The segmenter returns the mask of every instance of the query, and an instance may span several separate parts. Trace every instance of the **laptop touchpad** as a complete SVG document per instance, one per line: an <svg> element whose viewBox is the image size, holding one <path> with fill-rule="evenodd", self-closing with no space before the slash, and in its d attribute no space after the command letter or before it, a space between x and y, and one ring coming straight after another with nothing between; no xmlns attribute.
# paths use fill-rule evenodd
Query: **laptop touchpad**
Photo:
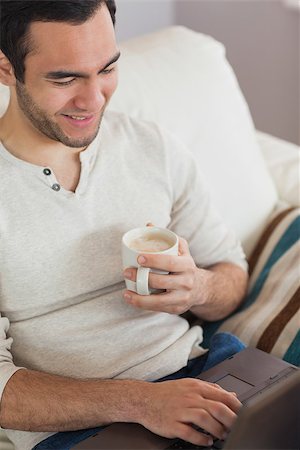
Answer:
<svg viewBox="0 0 300 450"><path fill-rule="evenodd" d="M238 396L250 390L253 386L253 385L238 378L230 374L228 374L217 380L213 381L223 388L228 391L235 392Z"/></svg>

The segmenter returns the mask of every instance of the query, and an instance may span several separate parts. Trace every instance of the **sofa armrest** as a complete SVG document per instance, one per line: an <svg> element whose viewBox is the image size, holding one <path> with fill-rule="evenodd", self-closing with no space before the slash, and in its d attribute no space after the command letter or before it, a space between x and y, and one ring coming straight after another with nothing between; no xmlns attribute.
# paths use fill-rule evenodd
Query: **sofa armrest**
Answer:
<svg viewBox="0 0 300 450"><path fill-rule="evenodd" d="M267 166L275 184L280 200L281 200L293 206L300 206L300 147L294 144L265 133L257 131L257 139Z"/></svg>

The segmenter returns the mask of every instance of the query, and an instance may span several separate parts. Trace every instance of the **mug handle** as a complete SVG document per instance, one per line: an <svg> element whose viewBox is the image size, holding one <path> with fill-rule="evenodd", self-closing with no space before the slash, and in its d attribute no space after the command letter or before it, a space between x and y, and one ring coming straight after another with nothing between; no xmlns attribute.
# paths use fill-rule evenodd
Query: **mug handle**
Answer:
<svg viewBox="0 0 300 450"><path fill-rule="evenodd" d="M137 269L136 288L138 294L141 295L150 295L148 284L148 283L150 268L144 267L139 266Z"/></svg>

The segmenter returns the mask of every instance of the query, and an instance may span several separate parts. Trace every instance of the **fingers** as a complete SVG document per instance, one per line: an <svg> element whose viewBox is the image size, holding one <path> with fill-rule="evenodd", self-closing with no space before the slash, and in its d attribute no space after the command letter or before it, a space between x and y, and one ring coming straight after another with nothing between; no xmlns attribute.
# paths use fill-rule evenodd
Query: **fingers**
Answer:
<svg viewBox="0 0 300 450"><path fill-rule="evenodd" d="M149 274L149 287L156 289L170 290L187 289L192 285L193 281L191 277L184 276L180 274L174 274L170 275L164 274L158 274L151 272ZM123 276L127 279L136 282L137 270L134 268L128 268L123 272Z"/></svg>
<svg viewBox="0 0 300 450"><path fill-rule="evenodd" d="M165 271L170 272L182 272L182 262L179 257L175 255L155 254L141 254L137 259L138 263L142 266Z"/></svg>
<svg viewBox="0 0 300 450"><path fill-rule="evenodd" d="M187 414L186 417L189 423L191 423L203 429L212 436L213 436L219 439L225 439L227 434L228 430L224 425L213 417L209 412L204 409L198 409L190 409Z"/></svg>
<svg viewBox="0 0 300 450"><path fill-rule="evenodd" d="M179 315L191 308L190 300L189 296L185 296L179 291L167 291L160 294L153 294L145 296L138 295L135 292L126 290L123 295L126 302L135 307L147 310L153 311L166 312L171 314L175 314Z"/></svg>
<svg viewBox="0 0 300 450"><path fill-rule="evenodd" d="M198 446L210 446L213 444L213 440L211 436L207 435L196 430L191 425L182 423L178 425L177 432L177 437L183 440L191 443Z"/></svg>
<svg viewBox="0 0 300 450"><path fill-rule="evenodd" d="M232 428L237 418L237 414L241 406L241 404L233 393L227 392L222 388L206 382L201 388L201 402L202 408L195 407L189 410L187 417L188 421L204 429L211 435L220 439L225 439L229 430ZM215 399L207 399L207 393L209 390L209 396Z"/></svg>
<svg viewBox="0 0 300 450"><path fill-rule="evenodd" d="M208 390L202 390L202 394L206 400L206 409L215 420L223 424L227 430L231 429L237 417L237 415L241 407L241 404L234 393L231 393L221 388L217 389L210 385Z"/></svg>
<svg viewBox="0 0 300 450"><path fill-rule="evenodd" d="M186 242L181 244L180 249L180 257L177 255L153 254L140 254L137 259L138 263L142 266L165 271L168 272L182 272L191 268L195 268L195 263L189 252L188 245ZM180 243L184 240L180 239Z"/></svg>
<svg viewBox="0 0 300 450"><path fill-rule="evenodd" d="M236 421L237 415L233 410L223 403L209 400L207 400L207 404L206 406L209 413L211 417L212 417L217 421L223 424L225 428L225 430L230 430L232 427L235 421Z"/></svg>
<svg viewBox="0 0 300 450"><path fill-rule="evenodd" d="M204 382L201 388L201 395L209 401L212 401L222 403L228 407L232 411L236 414L238 413L242 405L238 399L235 393L229 392L224 389L216 384Z"/></svg>
<svg viewBox="0 0 300 450"><path fill-rule="evenodd" d="M171 273L182 273L191 270L195 269L195 263L190 255L186 256L183 255L179 257L175 255L153 254L149 254L145 255L139 255L137 261L141 266L159 270ZM125 269L128 270L133 270L131 269Z"/></svg>
<svg viewBox="0 0 300 450"><path fill-rule="evenodd" d="M196 380L199 382L197 391L199 396L199 401L203 399L205 400L202 406L212 418L221 424L225 427L224 431L231 429L237 417L237 415L242 405L234 393L229 392L216 384L204 382L200 380ZM214 432L220 432L217 428ZM219 438L219 433L215 435Z"/></svg>

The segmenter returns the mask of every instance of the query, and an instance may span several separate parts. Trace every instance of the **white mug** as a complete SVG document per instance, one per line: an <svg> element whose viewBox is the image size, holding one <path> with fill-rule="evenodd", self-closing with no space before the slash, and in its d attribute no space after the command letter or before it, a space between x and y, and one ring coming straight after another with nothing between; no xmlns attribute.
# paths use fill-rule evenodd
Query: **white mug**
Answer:
<svg viewBox="0 0 300 450"><path fill-rule="evenodd" d="M125 279L127 289L136 292L140 295L148 295L158 291L155 289L149 289L149 272L153 272L161 274L169 274L167 272L140 266L137 259L140 254L157 254L178 255L178 236L170 230L157 227L143 227L139 228L133 229L124 234L122 240L122 250L123 268L137 268L137 275L136 282Z"/></svg>

